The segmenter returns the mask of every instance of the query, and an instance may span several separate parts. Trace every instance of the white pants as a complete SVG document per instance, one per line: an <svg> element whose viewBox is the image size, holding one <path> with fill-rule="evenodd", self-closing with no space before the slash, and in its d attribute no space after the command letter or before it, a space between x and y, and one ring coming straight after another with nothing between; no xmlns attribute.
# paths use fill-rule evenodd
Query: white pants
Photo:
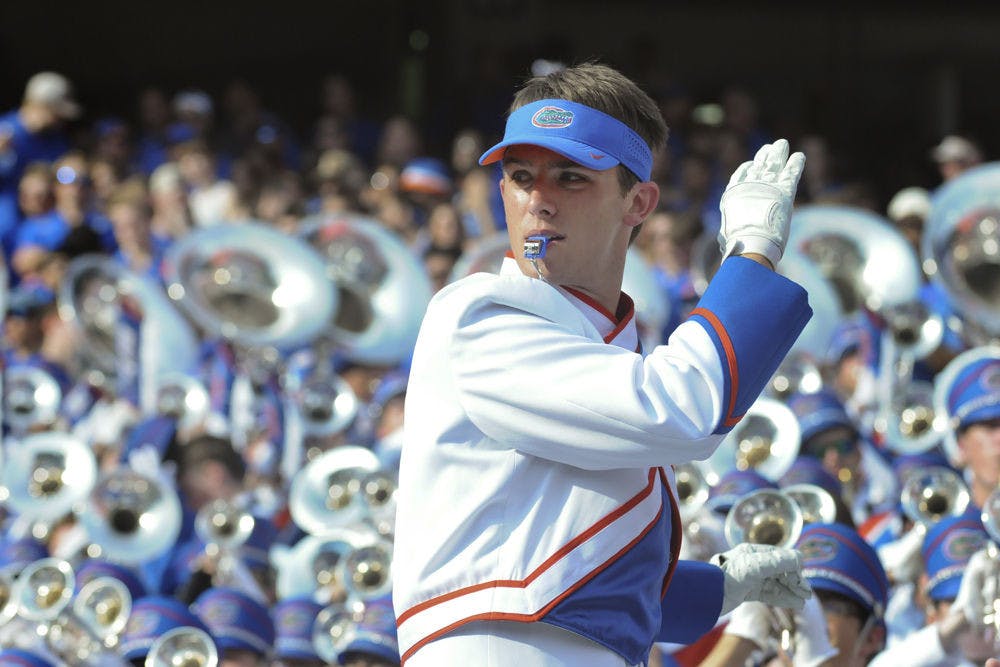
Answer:
<svg viewBox="0 0 1000 667"><path fill-rule="evenodd" d="M405 663L407 667L631 667L621 657L602 646L570 631L543 622L527 623L496 621L481 621L467 624L424 646Z"/></svg>

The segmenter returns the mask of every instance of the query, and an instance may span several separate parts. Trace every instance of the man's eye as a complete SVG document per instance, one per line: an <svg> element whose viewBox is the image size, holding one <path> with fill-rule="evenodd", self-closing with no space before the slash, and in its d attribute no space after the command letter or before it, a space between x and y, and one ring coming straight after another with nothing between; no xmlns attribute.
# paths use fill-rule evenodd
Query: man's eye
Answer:
<svg viewBox="0 0 1000 667"><path fill-rule="evenodd" d="M561 182L568 183L580 183L585 181L587 179L582 175L575 172L562 172L559 177Z"/></svg>
<svg viewBox="0 0 1000 667"><path fill-rule="evenodd" d="M525 183L531 181L531 174L525 170L517 170L510 173L509 176L510 180L516 183Z"/></svg>

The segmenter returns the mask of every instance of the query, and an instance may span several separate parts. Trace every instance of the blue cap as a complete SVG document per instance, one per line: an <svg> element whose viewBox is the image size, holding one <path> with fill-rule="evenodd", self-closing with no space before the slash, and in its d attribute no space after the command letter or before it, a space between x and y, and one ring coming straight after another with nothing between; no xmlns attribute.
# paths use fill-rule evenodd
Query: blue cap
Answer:
<svg viewBox="0 0 1000 667"><path fill-rule="evenodd" d="M232 588L216 587L207 590L199 596L192 606L192 610L201 618L208 627L219 649L223 651L227 649L248 650L264 656L270 652L274 642L275 634L273 623L267 608L262 604L241 591Z"/></svg>
<svg viewBox="0 0 1000 667"><path fill-rule="evenodd" d="M943 454L935 449L929 451L913 454L902 454L897 456L892 460L891 465L897 481L901 481L910 473L921 468L934 467L942 467L954 470L954 469Z"/></svg>
<svg viewBox="0 0 1000 667"><path fill-rule="evenodd" d="M126 437L120 456L120 462L127 462L131 453L143 447L153 447L159 454L159 458L163 460L175 439L177 431L177 420L171 417L159 415L145 419L130 429Z"/></svg>
<svg viewBox="0 0 1000 667"><path fill-rule="evenodd" d="M35 653L24 649L14 648L7 648L0 651L0 667L54 667L54 664Z"/></svg>
<svg viewBox="0 0 1000 667"><path fill-rule="evenodd" d="M308 597L297 597L280 601L274 607L272 613L275 631L275 658L313 660L321 660L313 643L313 630L316 619L323 607Z"/></svg>
<svg viewBox="0 0 1000 667"><path fill-rule="evenodd" d="M270 555L270 550L277 538L278 530L272 520L254 513L254 525L250 535L239 550L239 557L246 564L252 567L266 568L271 566Z"/></svg>
<svg viewBox="0 0 1000 667"><path fill-rule="evenodd" d="M390 599L386 596L365 604L363 618L356 624L354 637L344 648L338 656L339 663L344 666L349 655L359 653L378 657L386 661L399 664L400 658L396 628L396 620Z"/></svg>
<svg viewBox="0 0 1000 667"><path fill-rule="evenodd" d="M55 299L54 293L47 286L32 282L30 283L23 283L10 292L7 307L8 313L12 315L27 316L41 312L45 307L53 303Z"/></svg>
<svg viewBox="0 0 1000 667"><path fill-rule="evenodd" d="M836 499L842 499L842 483L828 471L818 459L810 456L798 456L779 481L779 486L783 488L797 484L811 484L824 489Z"/></svg>
<svg viewBox="0 0 1000 667"><path fill-rule="evenodd" d="M1000 418L1000 357L986 357L971 362L956 375L948 388L946 401L948 413L957 424L959 429L964 428L978 422Z"/></svg>
<svg viewBox="0 0 1000 667"><path fill-rule="evenodd" d="M406 164L400 173L399 185L402 191L439 195L447 195L451 193L453 184L446 165L439 159L427 157L420 157L412 160Z"/></svg>
<svg viewBox="0 0 1000 667"><path fill-rule="evenodd" d="M827 363L836 364L842 360L844 356L850 353L855 353L859 355L866 365L873 368L877 367L879 351L878 340L879 332L877 328L865 313L858 313L839 322L831 335L826 355Z"/></svg>
<svg viewBox="0 0 1000 667"><path fill-rule="evenodd" d="M876 552L855 530L841 524L814 523L805 526L796 546L803 559L803 575L814 590L831 591L845 596L857 602L880 619L884 615L888 597L888 578Z"/></svg>
<svg viewBox="0 0 1000 667"><path fill-rule="evenodd" d="M787 402L788 406L796 416L800 427L801 435L801 441L804 443L814 436L826 430L840 426L845 426L857 433L857 428L847 413L841 400L830 389L823 389L815 393L796 393L789 397Z"/></svg>
<svg viewBox="0 0 1000 667"><path fill-rule="evenodd" d="M166 137L167 143L173 145L187 142L196 139L198 135L196 130L191 124L180 122L175 122L168 126L166 133Z"/></svg>
<svg viewBox="0 0 1000 667"><path fill-rule="evenodd" d="M380 408L384 408L385 404L394 397L402 395L407 391L408 381L409 376L408 371L396 369L385 374L381 379L372 395L371 404L376 405Z"/></svg>
<svg viewBox="0 0 1000 667"><path fill-rule="evenodd" d="M711 488L707 505L713 511L725 513L742 497L751 492L762 489L778 489L777 485L753 470L731 470L722 476L717 484Z"/></svg>
<svg viewBox="0 0 1000 667"><path fill-rule="evenodd" d="M174 598L163 596L148 596L135 602L118 646L119 653L127 660L145 657L156 639L170 630L182 627L193 627L211 633L204 623L182 603Z"/></svg>
<svg viewBox="0 0 1000 667"><path fill-rule="evenodd" d="M503 140L486 151L480 158L479 163L485 165L501 160L508 146L523 144L535 145L554 151L585 167L596 170L604 170L623 164L642 181L648 181L651 175L653 160L651 148L636 132L620 121L607 114L582 104L560 99L544 99L523 106L511 113L507 120Z"/></svg>
<svg viewBox="0 0 1000 667"><path fill-rule="evenodd" d="M142 599L146 594L145 587L134 572L123 566L101 559L87 559L76 569L76 589L77 593L87 582L100 577L112 577L123 583L128 590L132 600Z"/></svg>
<svg viewBox="0 0 1000 667"><path fill-rule="evenodd" d="M49 556L47 548L44 544L30 537L13 540L3 540L0 544L0 570L15 566L20 569L35 561Z"/></svg>
<svg viewBox="0 0 1000 667"><path fill-rule="evenodd" d="M932 526L925 537L922 550L928 582L926 586L927 594L932 600L952 600L957 596L963 573L972 555L986 546L988 537L980 518L980 512L973 507L960 516L943 518Z"/></svg>

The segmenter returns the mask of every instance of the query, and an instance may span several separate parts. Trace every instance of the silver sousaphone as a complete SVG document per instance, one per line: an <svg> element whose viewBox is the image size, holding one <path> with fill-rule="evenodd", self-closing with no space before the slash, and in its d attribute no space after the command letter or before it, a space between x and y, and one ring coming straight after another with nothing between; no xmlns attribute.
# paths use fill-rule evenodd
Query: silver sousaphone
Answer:
<svg viewBox="0 0 1000 667"><path fill-rule="evenodd" d="M841 206L811 205L797 208L793 213L786 250L806 256L833 285L844 313L849 314L864 306L876 313L893 306L918 301L922 273L914 251L904 236L884 217L863 209Z"/></svg>
<svg viewBox="0 0 1000 667"><path fill-rule="evenodd" d="M37 427L45 427L53 425L59 416L62 399L62 391L57 381L50 373L33 366L16 366L4 370L3 421L15 435L22 435Z"/></svg>
<svg viewBox="0 0 1000 667"><path fill-rule="evenodd" d="M154 411L156 384L161 377L169 373L191 371L198 362L198 341L192 328L170 302L159 283L131 271L105 256L86 255L74 259L69 265L58 295L59 313L63 319L74 324L83 337L81 367L88 371L95 384L106 387L120 386L123 376L137 376L140 407L147 412ZM136 329L126 323L133 322Z"/></svg>
<svg viewBox="0 0 1000 667"><path fill-rule="evenodd" d="M995 162L973 168L941 186L933 195L922 242L921 252L925 270L937 284L943 288L961 317L961 329L967 345L980 345L1000 339L1000 163Z"/></svg>
<svg viewBox="0 0 1000 667"><path fill-rule="evenodd" d="M48 522L57 520L69 513L87 498L97 479L97 464L93 451L80 440L67 433L47 432L27 436L8 449L5 463L0 478L7 495L5 503L26 520Z"/></svg>
<svg viewBox="0 0 1000 667"><path fill-rule="evenodd" d="M100 555L109 560L127 565L138 565L161 554L173 545L181 531L181 506L177 491L162 479L151 477L125 466L104 474L91 493L87 509L78 516L93 544L100 548Z"/></svg>
<svg viewBox="0 0 1000 667"><path fill-rule="evenodd" d="M406 359L412 351L424 312L431 297L431 283L421 263L401 239L375 220L355 214L316 215L305 219L300 224L300 237L322 256L325 263L325 274L340 306L329 319L329 334L334 344L351 360L374 365L395 365Z"/></svg>
<svg viewBox="0 0 1000 667"><path fill-rule="evenodd" d="M752 469L771 481L778 481L791 466L798 454L801 433L797 419L791 409L776 399L760 396L705 462L706 477L711 485L715 485L725 474L733 470L745 470Z"/></svg>
<svg viewBox="0 0 1000 667"><path fill-rule="evenodd" d="M358 446L347 445L328 450L314 459L298 472L292 480L289 492L289 510L293 521L301 528L312 535L323 536L333 531L366 521L371 510L365 498L365 479L380 469L379 460L371 450Z"/></svg>
<svg viewBox="0 0 1000 667"><path fill-rule="evenodd" d="M324 285L325 270L322 259L306 244L257 220L239 223L219 225L194 231L173 244L164 259L163 272L168 294L200 327L211 335L236 342L249 348L266 348L293 349L306 345L324 330L337 307L336 295Z"/></svg>

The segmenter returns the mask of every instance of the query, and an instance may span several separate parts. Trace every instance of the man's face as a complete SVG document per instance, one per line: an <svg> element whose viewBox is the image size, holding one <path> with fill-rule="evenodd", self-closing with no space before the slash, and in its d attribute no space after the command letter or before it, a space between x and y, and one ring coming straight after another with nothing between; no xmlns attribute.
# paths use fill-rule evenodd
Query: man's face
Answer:
<svg viewBox="0 0 1000 667"><path fill-rule="evenodd" d="M872 627L862 635L866 623L857 616L852 606L835 597L822 596L821 601L831 645L838 650L838 655L827 664L833 667L861 667L867 663L869 658L881 650L884 640L884 629L879 626Z"/></svg>
<svg viewBox="0 0 1000 667"><path fill-rule="evenodd" d="M971 471L976 484L986 488L995 488L1000 482L1000 418L976 423L966 428L958 437L957 441L965 464Z"/></svg>
<svg viewBox="0 0 1000 667"><path fill-rule="evenodd" d="M812 456L820 460L825 470L845 483L856 483L860 481L844 477L849 472L860 477L861 469L861 455L856 434L850 428L843 426L837 426L821 432L809 438L807 442L803 444L802 453Z"/></svg>
<svg viewBox="0 0 1000 667"><path fill-rule="evenodd" d="M517 145L507 148L504 156L501 186L511 246L525 275L537 276L532 264L523 258L523 244L526 237L539 234L551 237L545 257L537 262L542 275L551 283L578 289L591 295L607 292L609 283L620 283L631 227L624 223L628 211L627 198L622 195L616 168L598 171L585 168L550 150L530 145Z"/></svg>

